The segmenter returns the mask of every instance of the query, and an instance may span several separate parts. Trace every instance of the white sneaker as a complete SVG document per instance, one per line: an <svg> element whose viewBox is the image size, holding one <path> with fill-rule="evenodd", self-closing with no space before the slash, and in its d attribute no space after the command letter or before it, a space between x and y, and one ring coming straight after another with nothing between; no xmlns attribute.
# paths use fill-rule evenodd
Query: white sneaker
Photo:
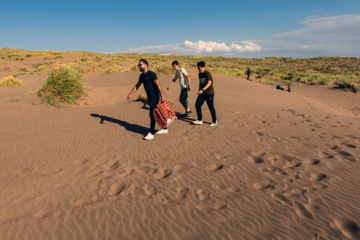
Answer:
<svg viewBox="0 0 360 240"><path fill-rule="evenodd" d="M213 127L217 125L217 121L212 123L211 122L210 127Z"/></svg>
<svg viewBox="0 0 360 240"><path fill-rule="evenodd" d="M144 140L150 140L154 139L154 135L153 134L149 132L144 138Z"/></svg>
<svg viewBox="0 0 360 240"><path fill-rule="evenodd" d="M157 134L164 134L168 133L168 129L160 129L160 130L155 133Z"/></svg>
<svg viewBox="0 0 360 240"><path fill-rule="evenodd" d="M196 125L202 125L203 123L203 121L198 120L191 122Z"/></svg>

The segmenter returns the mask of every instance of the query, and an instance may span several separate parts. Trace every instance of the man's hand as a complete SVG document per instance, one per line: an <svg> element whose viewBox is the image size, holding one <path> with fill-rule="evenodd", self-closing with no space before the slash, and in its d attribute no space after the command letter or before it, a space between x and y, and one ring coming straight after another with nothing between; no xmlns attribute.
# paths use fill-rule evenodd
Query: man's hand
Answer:
<svg viewBox="0 0 360 240"><path fill-rule="evenodd" d="M125 98L128 100L130 100L131 94L130 94Z"/></svg>
<svg viewBox="0 0 360 240"><path fill-rule="evenodd" d="M200 95L204 92L201 90L200 90L198 91L198 95Z"/></svg>
<svg viewBox="0 0 360 240"><path fill-rule="evenodd" d="M165 100L164 97L161 97L160 101L162 102L160 103L164 103Z"/></svg>
<svg viewBox="0 0 360 240"><path fill-rule="evenodd" d="M191 89L191 87L189 85L188 88L189 92Z"/></svg>
<svg viewBox="0 0 360 240"><path fill-rule="evenodd" d="M168 91L170 88L170 86L168 86L167 89Z"/></svg>

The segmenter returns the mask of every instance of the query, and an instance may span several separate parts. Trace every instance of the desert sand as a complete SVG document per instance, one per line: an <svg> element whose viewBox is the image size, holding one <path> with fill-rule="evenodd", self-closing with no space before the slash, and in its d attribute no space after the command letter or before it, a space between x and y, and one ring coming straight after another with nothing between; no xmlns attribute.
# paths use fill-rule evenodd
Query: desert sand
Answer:
<svg viewBox="0 0 360 240"><path fill-rule="evenodd" d="M359 227L360 223L360 95L327 88L323 86L293 86L292 93L276 90L274 85L265 85L240 78L214 74L215 106L218 117L218 126L209 128L211 117L205 103L203 109L205 124L198 126L190 125L196 118L194 104L197 96L194 88L189 95L190 106L194 114L188 118L180 118L170 126L168 135L155 135L155 140L143 141L149 126L148 108L140 102L128 103L125 98L138 79L139 73L117 73L103 76L91 76L85 79L92 90L89 96L78 105L69 105L59 108L40 103L36 93L28 90L39 87L46 75L20 76L26 84L15 88L0 87L0 239L223 239L360 239ZM178 100L180 90L177 82L168 92L166 87L173 77L159 77L166 99L171 102L176 112L184 112ZM197 73L193 68L190 72L193 87L197 85ZM11 100L20 96L19 102ZM133 98L142 92L142 87Z"/></svg>

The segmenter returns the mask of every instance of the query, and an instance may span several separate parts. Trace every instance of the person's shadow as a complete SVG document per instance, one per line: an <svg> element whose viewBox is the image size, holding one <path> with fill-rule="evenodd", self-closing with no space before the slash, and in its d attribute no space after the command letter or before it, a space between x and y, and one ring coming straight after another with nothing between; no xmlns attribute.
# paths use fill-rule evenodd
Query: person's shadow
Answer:
<svg viewBox="0 0 360 240"><path fill-rule="evenodd" d="M106 121L119 124L121 126L125 128L126 130L134 132L139 134L143 134L147 132L149 129L145 127L135 124L131 124L125 121L119 120L120 119L115 119L110 117L92 113L91 116L96 118L100 118L100 124L103 124L105 120Z"/></svg>
<svg viewBox="0 0 360 240"><path fill-rule="evenodd" d="M179 112L175 112L176 116L177 116L177 120L183 121L188 123L192 125L193 121L197 120L196 119L196 118L193 118L192 116L192 118L184 116L184 114L182 114ZM203 121L203 123L212 124L209 122ZM196 117L196 115L194 116Z"/></svg>

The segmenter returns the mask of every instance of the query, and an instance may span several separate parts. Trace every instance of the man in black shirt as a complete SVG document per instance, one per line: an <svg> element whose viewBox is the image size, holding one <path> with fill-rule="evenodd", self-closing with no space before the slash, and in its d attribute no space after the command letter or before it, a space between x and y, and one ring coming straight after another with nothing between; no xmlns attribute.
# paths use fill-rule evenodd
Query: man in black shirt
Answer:
<svg viewBox="0 0 360 240"><path fill-rule="evenodd" d="M154 138L155 128L155 119L153 115L153 111L159 101L159 94L161 98L161 102L165 101L162 90L161 86L155 73L148 69L148 63L145 59L141 59L138 64L138 67L141 73L138 83L136 84L127 97L127 100L129 100L132 94L136 92L143 83L147 95L148 101L150 108L150 116L151 122L149 132L144 138L146 140L150 140ZM168 133L168 129L162 129L158 131L157 130L156 134L161 134Z"/></svg>
<svg viewBox="0 0 360 240"><path fill-rule="evenodd" d="M202 117L202 112L201 108L204 102L206 101L212 117L212 122L209 126L213 127L217 125L217 121L216 112L214 106L214 94L213 79L211 73L205 69L205 63L206 62L202 61L197 63L198 68L199 72L199 86L198 97L195 104L196 109L198 117L197 121L192 122L194 123L192 124L199 125L203 124Z"/></svg>

